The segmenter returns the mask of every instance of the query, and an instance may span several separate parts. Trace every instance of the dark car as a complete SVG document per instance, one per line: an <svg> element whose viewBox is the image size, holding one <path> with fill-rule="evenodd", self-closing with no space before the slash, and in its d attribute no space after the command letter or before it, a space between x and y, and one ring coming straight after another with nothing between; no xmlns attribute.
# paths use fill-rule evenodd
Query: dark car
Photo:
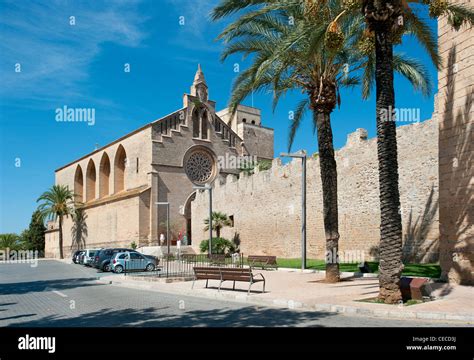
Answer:
<svg viewBox="0 0 474 360"><path fill-rule="evenodd" d="M79 257L80 253L84 250L78 250L73 253L72 258L73 263L77 264L79 263L78 259L79 261Z"/></svg>

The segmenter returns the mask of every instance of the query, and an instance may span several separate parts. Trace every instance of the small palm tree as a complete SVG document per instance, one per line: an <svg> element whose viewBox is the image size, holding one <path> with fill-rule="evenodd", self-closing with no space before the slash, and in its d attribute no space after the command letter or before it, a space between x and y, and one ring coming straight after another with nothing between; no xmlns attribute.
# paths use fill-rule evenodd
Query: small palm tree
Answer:
<svg viewBox="0 0 474 360"><path fill-rule="evenodd" d="M74 203L75 195L66 185L53 185L51 189L43 193L37 200L37 202L42 202L38 207L38 211L39 211L43 220L49 219L54 220L59 219L59 253L60 259L63 259L63 231L62 227L63 223L63 218L68 216L74 214Z"/></svg>
<svg viewBox="0 0 474 360"><path fill-rule="evenodd" d="M5 250L3 249L17 250L20 246L20 238L17 234L11 233L7 233L3 234L0 234L0 249Z"/></svg>
<svg viewBox="0 0 474 360"><path fill-rule="evenodd" d="M220 238L220 233L222 228L228 226L232 226L232 222L231 221L227 215L221 212L212 212L212 229L217 232L216 233L217 237ZM205 228L204 226L204 231L208 231L209 229L209 218L208 218L204 220Z"/></svg>

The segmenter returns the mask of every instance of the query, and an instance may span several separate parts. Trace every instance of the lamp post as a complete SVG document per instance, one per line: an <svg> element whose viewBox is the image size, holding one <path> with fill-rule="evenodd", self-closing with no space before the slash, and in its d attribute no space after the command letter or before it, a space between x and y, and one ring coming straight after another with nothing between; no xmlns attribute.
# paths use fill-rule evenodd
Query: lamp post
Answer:
<svg viewBox="0 0 474 360"><path fill-rule="evenodd" d="M300 158L302 161L302 204L301 215L302 219L301 230L301 244L302 270L306 269L306 164L307 156L306 151L302 150L295 153L281 153L280 156L283 157Z"/></svg>
<svg viewBox="0 0 474 360"><path fill-rule="evenodd" d="M210 257L212 253L212 202L212 188L213 187L208 184L206 184L202 186L193 186L193 189L200 190L208 190L209 194L209 236L208 251Z"/></svg>
<svg viewBox="0 0 474 360"><path fill-rule="evenodd" d="M167 266L167 276L169 276L169 266L170 246L170 223L169 219L170 213L170 203L168 202L156 202L156 204L157 206L164 205L166 206L167 212L167 238L166 236L167 242L167 262L166 260Z"/></svg>

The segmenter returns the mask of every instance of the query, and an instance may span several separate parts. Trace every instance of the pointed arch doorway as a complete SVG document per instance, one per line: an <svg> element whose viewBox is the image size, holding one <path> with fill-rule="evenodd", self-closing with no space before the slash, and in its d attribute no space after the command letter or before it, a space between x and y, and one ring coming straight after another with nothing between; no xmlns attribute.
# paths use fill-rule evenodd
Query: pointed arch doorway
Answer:
<svg viewBox="0 0 474 360"><path fill-rule="evenodd" d="M196 192L192 192L188 197L184 205L184 216L186 220L186 230L187 244L185 245L192 245L192 220L191 205L192 201L194 201L196 196Z"/></svg>

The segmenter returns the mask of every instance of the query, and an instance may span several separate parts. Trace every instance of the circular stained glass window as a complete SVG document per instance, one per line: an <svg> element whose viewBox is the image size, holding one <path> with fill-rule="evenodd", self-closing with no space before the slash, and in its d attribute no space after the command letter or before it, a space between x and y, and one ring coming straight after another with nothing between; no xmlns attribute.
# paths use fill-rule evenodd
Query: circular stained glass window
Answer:
<svg viewBox="0 0 474 360"><path fill-rule="evenodd" d="M212 179L214 172L214 160L212 156L207 151L201 150L196 150L190 154L187 158L185 165L185 171L189 179L194 183L202 184L208 182Z"/></svg>

